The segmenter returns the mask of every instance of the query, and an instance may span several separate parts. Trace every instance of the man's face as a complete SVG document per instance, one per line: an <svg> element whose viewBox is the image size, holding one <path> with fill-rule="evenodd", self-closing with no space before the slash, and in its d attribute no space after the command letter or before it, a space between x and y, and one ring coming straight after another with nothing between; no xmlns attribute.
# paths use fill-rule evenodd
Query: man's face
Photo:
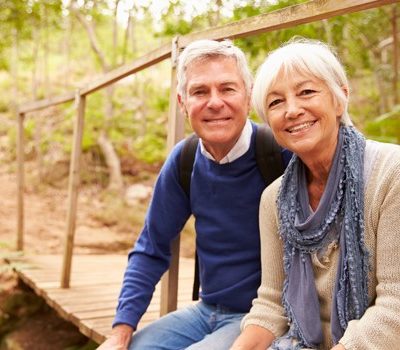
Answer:
<svg viewBox="0 0 400 350"><path fill-rule="evenodd" d="M216 160L220 160L230 151L237 141L246 122L250 106L250 100L245 88L244 82L241 76L234 58L222 57L214 57L212 58L196 60L188 66L186 74L187 79L186 94L186 99L183 101L179 95L178 98L182 112L188 116L193 131L201 138L206 149L213 155Z"/></svg>

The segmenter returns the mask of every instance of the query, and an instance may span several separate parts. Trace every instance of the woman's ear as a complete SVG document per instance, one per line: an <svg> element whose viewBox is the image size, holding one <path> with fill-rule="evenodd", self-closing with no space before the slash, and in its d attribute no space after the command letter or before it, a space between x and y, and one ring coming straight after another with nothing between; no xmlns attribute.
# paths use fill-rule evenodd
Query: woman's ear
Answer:
<svg viewBox="0 0 400 350"><path fill-rule="evenodd" d="M340 118L343 114L346 108L342 101L337 100L337 98L335 98L336 102L336 115ZM341 88L346 98L346 100L348 100L349 94L349 88L347 85L343 85Z"/></svg>
<svg viewBox="0 0 400 350"><path fill-rule="evenodd" d="M349 87L347 85L343 85L341 88L345 95L348 100L349 94Z"/></svg>

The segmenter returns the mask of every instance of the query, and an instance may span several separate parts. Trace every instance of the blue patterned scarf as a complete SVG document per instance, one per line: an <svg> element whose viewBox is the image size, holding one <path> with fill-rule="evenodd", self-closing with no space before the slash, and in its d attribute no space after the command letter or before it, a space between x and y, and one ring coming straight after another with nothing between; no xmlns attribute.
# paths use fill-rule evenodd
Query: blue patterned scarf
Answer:
<svg viewBox="0 0 400 350"><path fill-rule="evenodd" d="M353 127L340 126L338 142L327 183L317 209L314 213L310 210L308 196L305 166L297 155L293 157L284 174L277 201L279 213L280 235L284 243L284 262L285 278L283 292L283 304L291 327L286 335L275 340L271 349L286 350L306 348L317 348L323 342L323 338L318 296L315 284L311 258L311 254L322 251L332 242L339 241L340 251L335 287L333 294L331 318L331 332L335 345L343 335L350 320L360 318L368 306L368 254L364 240L364 209L363 164L365 145L365 138Z"/></svg>

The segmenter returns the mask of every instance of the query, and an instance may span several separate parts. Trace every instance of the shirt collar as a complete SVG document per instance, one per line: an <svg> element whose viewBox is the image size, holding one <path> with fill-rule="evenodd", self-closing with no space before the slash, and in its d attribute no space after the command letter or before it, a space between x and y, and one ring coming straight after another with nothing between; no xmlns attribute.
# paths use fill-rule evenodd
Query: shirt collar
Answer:
<svg viewBox="0 0 400 350"><path fill-rule="evenodd" d="M216 163L223 164L233 162L247 152L250 146L252 132L252 128L251 123L249 119L247 119L246 123L238 140L231 150L229 151L227 155L218 162ZM201 139L199 139L201 153L207 158L216 162L215 158L206 150Z"/></svg>

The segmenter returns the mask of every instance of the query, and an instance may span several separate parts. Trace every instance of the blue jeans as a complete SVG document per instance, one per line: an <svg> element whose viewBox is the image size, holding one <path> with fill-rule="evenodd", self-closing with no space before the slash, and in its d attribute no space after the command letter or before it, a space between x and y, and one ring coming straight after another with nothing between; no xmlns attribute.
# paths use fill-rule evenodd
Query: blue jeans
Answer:
<svg viewBox="0 0 400 350"><path fill-rule="evenodd" d="M221 306L209 305L201 301L196 304L168 314L134 334L130 345L129 350L180 350L184 349L193 350L228 350L240 333L240 322L245 313L237 313Z"/></svg>

